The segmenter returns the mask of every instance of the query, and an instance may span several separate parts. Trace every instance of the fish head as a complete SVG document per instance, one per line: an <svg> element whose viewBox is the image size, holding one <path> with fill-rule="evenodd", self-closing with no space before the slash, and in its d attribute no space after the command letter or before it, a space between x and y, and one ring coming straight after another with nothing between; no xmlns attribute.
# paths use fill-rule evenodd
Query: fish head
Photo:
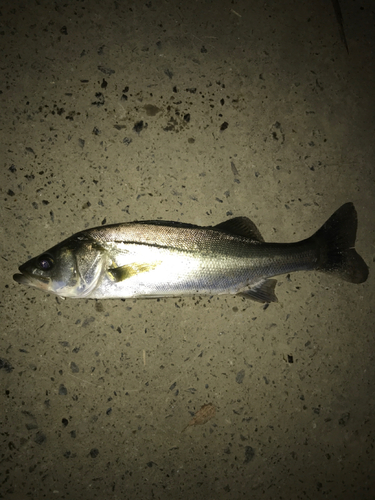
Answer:
<svg viewBox="0 0 375 500"><path fill-rule="evenodd" d="M16 274L12 277L17 283L35 288L64 297L78 298L87 297L97 285L100 279L103 269L103 249L94 241L79 235L77 235L68 239L26 262L19 267L20 274Z"/></svg>

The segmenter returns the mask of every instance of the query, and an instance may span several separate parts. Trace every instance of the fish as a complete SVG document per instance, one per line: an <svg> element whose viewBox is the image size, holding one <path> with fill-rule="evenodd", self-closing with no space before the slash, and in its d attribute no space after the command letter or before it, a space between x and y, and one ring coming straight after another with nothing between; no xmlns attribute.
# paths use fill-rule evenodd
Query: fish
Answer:
<svg viewBox="0 0 375 500"><path fill-rule="evenodd" d="M214 226L202 226L170 221L139 221L107 225L81 231L66 239L45 252L21 265L18 273L12 276L17 283L52 293L64 298L109 299L179 297L189 295L210 295L234 294L263 303L277 302L275 288L277 280L273 277L297 271L321 271L346 281L359 284L366 281L369 271L367 265L354 248L357 229L357 213L353 204L349 202L340 207L314 235L300 241L289 243L265 242L256 225L247 217L236 217Z"/></svg>

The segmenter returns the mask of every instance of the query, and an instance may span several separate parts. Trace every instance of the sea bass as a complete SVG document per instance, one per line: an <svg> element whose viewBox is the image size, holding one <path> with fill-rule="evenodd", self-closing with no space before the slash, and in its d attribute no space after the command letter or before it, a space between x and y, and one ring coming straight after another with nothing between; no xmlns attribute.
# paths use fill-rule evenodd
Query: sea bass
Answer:
<svg viewBox="0 0 375 500"><path fill-rule="evenodd" d="M13 275L16 282L56 294L61 297L106 299L111 298L142 298L175 297L191 294L209 295L224 294L237 294L263 303L276 302L275 288L276 280L272 277L296 271L311 270L326 272L352 283L362 283L368 278L368 267L354 248L357 228L357 213L352 203L346 203L334 213L322 227L311 237L294 243L266 243L254 223L246 217L238 217L213 226L205 227L169 221L145 221L116 224L93 228L79 232L19 267L20 274Z"/></svg>

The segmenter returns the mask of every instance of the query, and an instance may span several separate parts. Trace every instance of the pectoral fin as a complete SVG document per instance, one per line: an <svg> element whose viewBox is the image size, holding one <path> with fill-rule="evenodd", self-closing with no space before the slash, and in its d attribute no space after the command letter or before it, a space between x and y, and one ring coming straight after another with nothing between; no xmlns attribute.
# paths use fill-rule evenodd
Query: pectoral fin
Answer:
<svg viewBox="0 0 375 500"><path fill-rule="evenodd" d="M110 268L107 271L112 280L116 282L120 282L125 280L131 277L141 273L148 272L156 268L161 262L145 263L139 263L133 262L135 263L128 264L120 267Z"/></svg>
<svg viewBox="0 0 375 500"><path fill-rule="evenodd" d="M249 290L243 291L237 294L247 298L252 299L252 300L263 303L278 302L275 292L275 287L278 280L272 279L266 279L268 280L263 280L259 282L252 286Z"/></svg>

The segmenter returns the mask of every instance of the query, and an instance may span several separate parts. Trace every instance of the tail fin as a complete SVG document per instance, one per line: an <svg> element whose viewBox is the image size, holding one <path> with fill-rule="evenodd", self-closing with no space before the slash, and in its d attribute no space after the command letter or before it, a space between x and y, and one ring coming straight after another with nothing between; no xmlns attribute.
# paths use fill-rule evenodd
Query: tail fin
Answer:
<svg viewBox="0 0 375 500"><path fill-rule="evenodd" d="M316 244L319 251L318 263L316 269L325 272L330 273L344 280L354 283L361 283L366 281L369 272L366 264L362 258L356 251L354 247L356 238L357 226L357 213L353 203L346 203L338 209L316 233L312 237Z"/></svg>

